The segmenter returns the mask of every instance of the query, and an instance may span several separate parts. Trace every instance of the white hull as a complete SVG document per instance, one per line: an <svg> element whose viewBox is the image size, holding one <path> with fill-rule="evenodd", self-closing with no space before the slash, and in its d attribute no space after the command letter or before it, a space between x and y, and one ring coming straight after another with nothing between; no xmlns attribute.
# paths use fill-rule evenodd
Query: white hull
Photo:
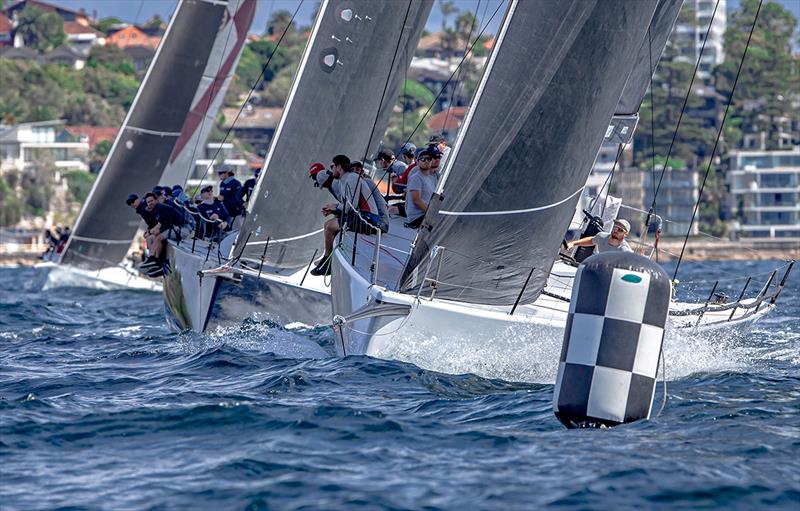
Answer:
<svg viewBox="0 0 800 511"><path fill-rule="evenodd" d="M553 381L558 364L569 305L566 301L543 295L533 304L519 306L511 316L511 307L481 306L403 294L387 290L379 285L372 285L351 266L347 256L342 250L336 250L333 267L332 300L334 315L345 317L365 306L387 310L390 315L379 315L348 321L336 329L340 334L336 349L342 354L351 355L364 354L379 358L407 361L425 369L454 374L472 373L486 377L517 381ZM697 330L721 328L738 329L764 315L771 307L765 305L754 315L740 309L729 322L730 311L705 314ZM667 340L694 328L698 316L672 317L667 323ZM546 290L569 298L571 291L571 278L551 277ZM552 273L559 275L574 274L574 269L557 263ZM673 304L672 308L694 308L699 304ZM407 314L401 309L407 307Z"/></svg>
<svg viewBox="0 0 800 511"><path fill-rule="evenodd" d="M53 263L41 263L35 267L49 270L42 286L43 291L65 287L79 287L102 290L139 290L155 292L162 292L162 287L160 280L140 276L133 267L114 266L91 271L70 266Z"/></svg>

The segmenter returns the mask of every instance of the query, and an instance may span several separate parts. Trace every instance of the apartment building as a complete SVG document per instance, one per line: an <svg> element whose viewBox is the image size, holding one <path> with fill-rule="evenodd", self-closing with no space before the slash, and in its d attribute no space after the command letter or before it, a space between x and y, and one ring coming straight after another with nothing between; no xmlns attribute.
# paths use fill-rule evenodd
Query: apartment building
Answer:
<svg viewBox="0 0 800 511"><path fill-rule="evenodd" d="M729 153L728 158L727 184L729 188L728 207L732 217L737 219L733 226L734 233L742 237L763 238L793 238L800 239L800 146L795 146L791 151L742 150Z"/></svg>

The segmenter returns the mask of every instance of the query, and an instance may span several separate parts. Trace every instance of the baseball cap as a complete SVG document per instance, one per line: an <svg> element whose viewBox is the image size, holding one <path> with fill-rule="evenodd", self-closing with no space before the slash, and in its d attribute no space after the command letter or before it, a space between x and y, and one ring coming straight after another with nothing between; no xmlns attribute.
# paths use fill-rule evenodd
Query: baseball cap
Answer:
<svg viewBox="0 0 800 511"><path fill-rule="evenodd" d="M326 168L324 164L320 162L314 162L309 168L309 176L311 177L315 177L318 173L322 171Z"/></svg>
<svg viewBox="0 0 800 511"><path fill-rule="evenodd" d="M617 219L614 221L614 225L619 225L617 226L623 227L626 232L630 232L630 224L627 220L623 219Z"/></svg>
<svg viewBox="0 0 800 511"><path fill-rule="evenodd" d="M364 167L363 163L360 161L359 161L355 160L357 161L352 161L350 166L353 167L358 167L363 169Z"/></svg>
<svg viewBox="0 0 800 511"><path fill-rule="evenodd" d="M416 158L418 159L424 156L432 157L433 156L433 152L432 152L430 147L425 147L427 148L422 148L417 151Z"/></svg>
<svg viewBox="0 0 800 511"><path fill-rule="evenodd" d="M400 147L399 153L403 154L414 155L417 150L417 148L413 143L407 142Z"/></svg>
<svg viewBox="0 0 800 511"><path fill-rule="evenodd" d="M152 194L153 193L158 196L159 195L161 195L163 190L163 187L159 186L155 186L152 190Z"/></svg>
<svg viewBox="0 0 800 511"><path fill-rule="evenodd" d="M204 193L209 191L213 191L213 186L211 185L207 185L201 189L201 193Z"/></svg>
<svg viewBox="0 0 800 511"><path fill-rule="evenodd" d="M442 135L438 134L433 134L429 137L428 142L430 144L437 144L443 142L447 143L446 142L446 140Z"/></svg>
<svg viewBox="0 0 800 511"><path fill-rule="evenodd" d="M137 194L131 194L127 197L126 202L127 203L125 204L130 205L134 202L139 198Z"/></svg>

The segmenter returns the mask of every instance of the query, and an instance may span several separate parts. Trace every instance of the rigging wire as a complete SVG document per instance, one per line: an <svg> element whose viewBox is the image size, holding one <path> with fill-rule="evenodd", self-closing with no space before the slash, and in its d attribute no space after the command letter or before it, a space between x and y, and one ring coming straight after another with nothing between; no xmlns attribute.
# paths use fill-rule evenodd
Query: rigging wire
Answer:
<svg viewBox="0 0 800 511"><path fill-rule="evenodd" d="M221 150L223 145L227 140L245 108L255 90L261 82L273 58L277 52L301 8L305 0L300 0L298 5L287 25L276 44L275 48L262 69L261 72L250 89L237 114L233 120L230 127L227 130L220 144L200 180L200 183L206 178ZM199 183L195 188L191 195L194 196L200 188Z"/></svg>
<svg viewBox="0 0 800 511"><path fill-rule="evenodd" d="M404 143L409 142L414 135L437 103L438 100L450 82L464 63L467 57L465 55L448 78L442 88L424 113L415 127L405 140ZM470 46L469 53L471 53L473 49L500 9L506 2L506 0L501 0L492 15L486 23Z"/></svg>
<svg viewBox="0 0 800 511"><path fill-rule="evenodd" d="M188 163L189 167L184 180L183 185L185 186L194 168L198 147L202 138L203 129L208 118L207 113L216 95L209 92L206 107L202 110L203 116L197 133L197 137ZM234 18L235 13L229 18L230 28L229 28L217 70L209 85L210 92L216 85L216 80L225 62L229 43L235 27ZM224 77L221 86L228 77ZM235 68L230 71L235 72ZM241 8L241 5L236 6Z"/></svg>
<svg viewBox="0 0 800 511"><path fill-rule="evenodd" d="M441 131L441 135L444 136L452 107L456 91L461 83L461 79L464 68L460 68L458 74L455 84L451 90L450 99L449 97L448 105ZM475 11L475 15L472 17L470 30L468 35L465 40L464 57L471 55L469 43L475 28L475 24L477 20L477 13L480 8L481 0L478 0ZM469 57L468 63L471 63L471 57Z"/></svg>
<svg viewBox="0 0 800 511"><path fill-rule="evenodd" d="M366 161L369 153L371 143L376 130L378 121L381 115L381 110L383 106L386 95L394 70L397 57L403 37L403 32L406 25L412 4L412 0L409 0L407 9L402 23L400 32L386 78L374 121L370 132L362 161Z"/></svg>
<svg viewBox="0 0 800 511"><path fill-rule="evenodd" d="M654 194L650 209L645 224L645 232L649 226L656 207L656 199L662 183L665 172L668 166L670 157L676 141L678 132L685 112L695 79L697 75L700 64L713 24L714 19L721 0L717 0L705 35L696 61L694 70L679 116L667 153Z"/></svg>
<svg viewBox="0 0 800 511"><path fill-rule="evenodd" d="M724 127L738 82L752 38L757 21L763 2L763 0L759 0L757 9L740 62L731 90L710 157L708 163L703 180L699 189L698 196L683 243L682 247L673 275L673 281L675 281L694 222L698 212L704 188L708 178Z"/></svg>

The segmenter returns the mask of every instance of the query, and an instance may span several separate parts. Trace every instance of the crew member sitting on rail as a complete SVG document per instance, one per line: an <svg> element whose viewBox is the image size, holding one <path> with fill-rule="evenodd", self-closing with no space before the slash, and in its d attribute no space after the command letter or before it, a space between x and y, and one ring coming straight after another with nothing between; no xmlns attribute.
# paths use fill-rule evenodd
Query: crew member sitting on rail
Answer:
<svg viewBox="0 0 800 511"><path fill-rule="evenodd" d="M384 232L388 231L388 209L384 200L374 185L370 187L367 179L352 170L350 159L345 155L338 155L333 158L330 172L321 172L320 166L312 165L310 174L316 185L328 189L338 199L338 203L328 203L322 209L323 216L333 215L336 217L327 220L324 225L324 234L325 240L323 257L318 261L316 267L309 272L314 276L330 275L330 260L335 239L341 229L340 222L351 232L370 235L376 234L378 229Z"/></svg>
<svg viewBox="0 0 800 511"><path fill-rule="evenodd" d="M613 251L634 252L625 239L629 233L630 227L630 223L624 219L616 219L611 232L602 232L590 237L586 237L578 240L572 241L567 244L568 249L575 247L587 247L592 246L596 247L598 253Z"/></svg>
<svg viewBox="0 0 800 511"><path fill-rule="evenodd" d="M126 200L126 204L136 211L146 224L147 228L144 234L150 256L139 267L140 271L150 276L154 276L161 271L162 264L160 258L163 246L163 238L160 230L161 226L156 211L157 207L167 208L158 203L155 193L150 192L145 195L144 200L140 199L136 194L130 194Z"/></svg>
<svg viewBox="0 0 800 511"><path fill-rule="evenodd" d="M410 228L418 229L421 225L433 194L436 190L438 182L438 174L431 169L431 165L433 158L433 150L429 148L422 151L417 159L417 170L408 180L405 207L406 216L408 220L406 226Z"/></svg>
<svg viewBox="0 0 800 511"><path fill-rule="evenodd" d="M214 237L216 229L217 221L219 221L218 226L220 230L227 230L231 221L231 216L224 204L213 196L213 185L207 185L201 189L201 195L202 201L198 206L199 213L204 217L205 228L202 233L204 238L209 238Z"/></svg>

